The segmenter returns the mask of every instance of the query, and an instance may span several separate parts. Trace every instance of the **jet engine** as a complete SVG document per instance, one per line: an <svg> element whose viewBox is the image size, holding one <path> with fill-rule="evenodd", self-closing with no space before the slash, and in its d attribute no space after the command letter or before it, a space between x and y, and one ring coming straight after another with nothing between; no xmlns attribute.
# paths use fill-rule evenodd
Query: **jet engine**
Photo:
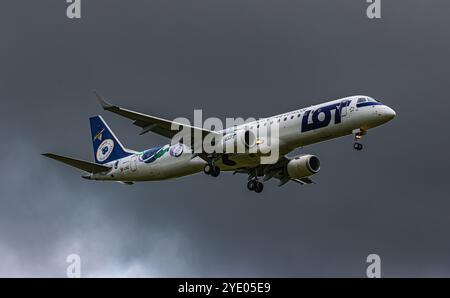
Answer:
<svg viewBox="0 0 450 298"><path fill-rule="evenodd" d="M307 177L315 174L319 172L320 168L320 162L319 158L313 155L301 155L290 160L287 164L286 168L288 173L290 177L295 179Z"/></svg>

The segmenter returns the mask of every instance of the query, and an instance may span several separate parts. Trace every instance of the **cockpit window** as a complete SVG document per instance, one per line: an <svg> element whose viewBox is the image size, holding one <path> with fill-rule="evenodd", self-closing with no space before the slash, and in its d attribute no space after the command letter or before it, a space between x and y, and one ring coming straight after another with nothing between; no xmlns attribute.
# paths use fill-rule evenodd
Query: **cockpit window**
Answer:
<svg viewBox="0 0 450 298"><path fill-rule="evenodd" d="M366 102L366 98L359 98L357 102L357 103L361 103Z"/></svg>

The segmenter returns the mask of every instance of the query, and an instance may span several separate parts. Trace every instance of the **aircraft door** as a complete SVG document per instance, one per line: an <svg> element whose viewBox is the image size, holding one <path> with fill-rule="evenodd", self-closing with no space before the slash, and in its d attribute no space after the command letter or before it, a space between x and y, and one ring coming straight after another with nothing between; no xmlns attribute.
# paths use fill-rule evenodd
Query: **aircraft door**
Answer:
<svg viewBox="0 0 450 298"><path fill-rule="evenodd" d="M346 105L341 103L342 107L341 105L341 117L346 117L347 115L347 107Z"/></svg>
<svg viewBox="0 0 450 298"><path fill-rule="evenodd" d="M339 108L340 110L341 121L344 122L348 121L350 118L351 113L353 109L351 106L351 100L344 100L346 101L342 101Z"/></svg>

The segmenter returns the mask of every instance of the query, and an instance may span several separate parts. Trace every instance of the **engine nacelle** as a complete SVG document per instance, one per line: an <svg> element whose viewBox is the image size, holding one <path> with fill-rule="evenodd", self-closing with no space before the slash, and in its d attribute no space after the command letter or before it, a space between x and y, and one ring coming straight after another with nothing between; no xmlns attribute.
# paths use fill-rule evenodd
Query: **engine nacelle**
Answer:
<svg viewBox="0 0 450 298"><path fill-rule="evenodd" d="M313 155L303 155L296 157L289 161L287 165L287 172L291 178L297 179L307 177L315 174L319 172L320 168L320 162L319 158Z"/></svg>

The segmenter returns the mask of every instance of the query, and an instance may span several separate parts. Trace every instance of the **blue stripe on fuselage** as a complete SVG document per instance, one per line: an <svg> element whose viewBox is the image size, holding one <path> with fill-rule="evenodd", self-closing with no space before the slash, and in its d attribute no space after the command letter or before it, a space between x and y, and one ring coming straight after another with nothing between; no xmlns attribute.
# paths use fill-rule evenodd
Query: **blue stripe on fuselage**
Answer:
<svg viewBox="0 0 450 298"><path fill-rule="evenodd" d="M385 105L379 102L362 102L364 103L359 103L355 106L358 108L368 106L383 105Z"/></svg>

